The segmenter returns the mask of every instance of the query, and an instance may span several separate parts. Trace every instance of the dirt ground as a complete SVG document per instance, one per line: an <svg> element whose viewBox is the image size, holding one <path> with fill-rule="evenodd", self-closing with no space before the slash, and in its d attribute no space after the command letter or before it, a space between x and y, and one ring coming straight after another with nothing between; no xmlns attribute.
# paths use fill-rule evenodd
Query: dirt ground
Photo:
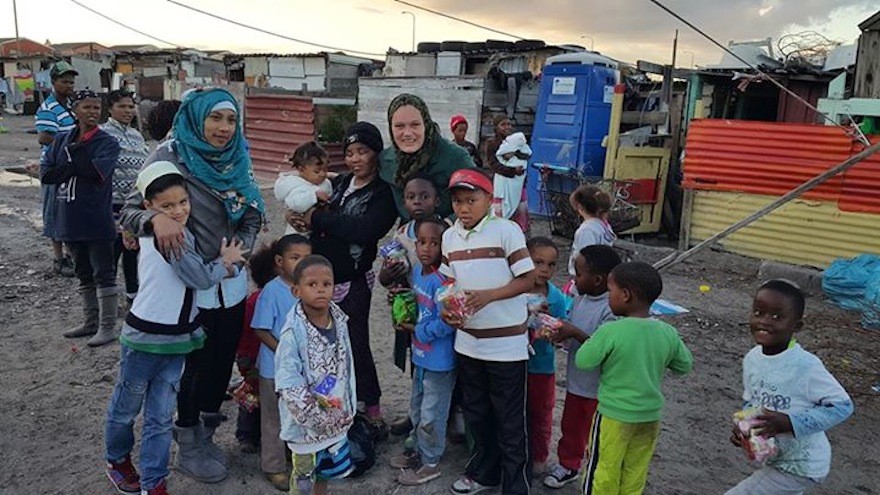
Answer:
<svg viewBox="0 0 880 495"><path fill-rule="evenodd" d="M49 245L39 234L41 226L38 180L0 170L0 295L0 363L0 494L115 494L102 471L102 433L104 413L117 371L118 344L90 350L83 341L63 339L60 333L78 321L75 280L52 276ZM728 443L731 413L740 406L742 357L753 345L745 327L758 269L758 261L711 251L664 273L665 298L691 309L691 313L671 318L695 356L694 373L684 378L669 376L664 385L667 402L659 444L650 471L647 494L719 494L750 473L741 453ZM830 478L814 494L880 494L880 394L870 389L880 381L880 335L858 328L858 315L846 313L815 298L808 301L807 325L798 338L805 348L818 354L855 400L855 416L829 433L834 454ZM235 406L229 401L222 408L231 418L219 431L219 442L231 455L233 465L228 479L216 485L202 485L175 473L168 483L171 493L193 495L275 494L259 473L258 455L239 454L233 434ZM398 487L386 460L401 448L400 438L379 445L380 461L364 478L332 484L334 494L449 494L449 485L461 471L467 456L463 446L450 446L442 464L443 478L420 488ZM392 366L392 336L383 289L377 289L371 314L372 344L383 390L383 407L389 419L407 413L409 391L408 377ZM11 132L0 135L0 169L19 167L39 155L34 136L23 132L33 123L29 117L6 117L2 122ZM564 356L559 356L555 441L564 393ZM281 233L280 210L270 197L271 228L265 239ZM535 481L533 493L575 494L575 484L556 492ZM655 248L639 248L638 257L651 261L659 255ZM545 222L535 222L534 232L547 232ZM698 291L702 284L712 287L708 294Z"/></svg>

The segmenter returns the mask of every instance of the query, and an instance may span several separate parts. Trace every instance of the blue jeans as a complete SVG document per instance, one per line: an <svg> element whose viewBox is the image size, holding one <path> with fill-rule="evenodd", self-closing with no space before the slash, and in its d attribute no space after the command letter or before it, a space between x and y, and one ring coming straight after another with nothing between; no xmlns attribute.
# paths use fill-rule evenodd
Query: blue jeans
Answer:
<svg viewBox="0 0 880 495"><path fill-rule="evenodd" d="M116 462L130 455L135 441L133 427L136 418L143 407L144 413L140 460L141 487L148 490L153 488L169 474L168 466L172 437L173 415L176 405L176 396L186 355L165 355L145 353L121 346L120 370L108 408L105 427L106 461Z"/></svg>
<svg viewBox="0 0 880 495"><path fill-rule="evenodd" d="M410 407L410 418L414 426L412 437L416 450L425 464L437 464L445 450L447 423L452 395L456 380L456 371L442 372L434 372L415 365L413 376L413 383Z"/></svg>

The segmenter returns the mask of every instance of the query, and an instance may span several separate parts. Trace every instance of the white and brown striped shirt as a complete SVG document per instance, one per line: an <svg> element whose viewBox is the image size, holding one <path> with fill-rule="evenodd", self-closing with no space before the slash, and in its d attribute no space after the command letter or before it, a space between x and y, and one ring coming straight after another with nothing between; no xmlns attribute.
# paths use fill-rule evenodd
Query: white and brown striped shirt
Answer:
<svg viewBox="0 0 880 495"><path fill-rule="evenodd" d="M526 246L526 240L520 228L513 222L489 214L472 229L468 230L457 220L453 226L444 233L442 243L442 261L440 272L447 277L454 278L458 287L465 290L488 290L505 286L515 278L533 270L534 266ZM527 316L526 295L516 297L491 303L468 319L465 330L459 330L456 335L455 351L473 358L482 360L508 362L528 359L528 339L525 327Z"/></svg>

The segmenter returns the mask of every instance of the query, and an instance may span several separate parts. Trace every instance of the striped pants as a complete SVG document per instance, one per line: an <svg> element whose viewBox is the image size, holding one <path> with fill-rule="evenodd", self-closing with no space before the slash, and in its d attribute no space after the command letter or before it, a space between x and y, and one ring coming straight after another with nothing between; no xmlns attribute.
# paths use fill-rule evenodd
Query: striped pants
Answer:
<svg viewBox="0 0 880 495"><path fill-rule="evenodd" d="M646 483L649 465L653 455L660 429L660 422L638 423L625 423L603 416L597 412L594 418L593 427L590 437L589 450L590 454L582 488L583 495L638 495L642 493Z"/></svg>

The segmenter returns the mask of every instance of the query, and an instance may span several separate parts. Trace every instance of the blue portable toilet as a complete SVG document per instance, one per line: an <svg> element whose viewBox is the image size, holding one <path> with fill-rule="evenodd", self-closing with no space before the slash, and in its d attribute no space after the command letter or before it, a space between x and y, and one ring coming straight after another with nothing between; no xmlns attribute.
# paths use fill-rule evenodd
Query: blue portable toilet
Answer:
<svg viewBox="0 0 880 495"><path fill-rule="evenodd" d="M571 192L577 185L576 177L590 176L601 177L604 173L605 150L602 146L602 142L608 131L614 87L619 82L620 77L616 62L595 52L576 52L549 57L544 66L531 145L533 153L527 173L527 189L529 212L538 215L548 215L544 193L550 188L559 192ZM541 169L551 169L550 178L555 184L543 184Z"/></svg>

